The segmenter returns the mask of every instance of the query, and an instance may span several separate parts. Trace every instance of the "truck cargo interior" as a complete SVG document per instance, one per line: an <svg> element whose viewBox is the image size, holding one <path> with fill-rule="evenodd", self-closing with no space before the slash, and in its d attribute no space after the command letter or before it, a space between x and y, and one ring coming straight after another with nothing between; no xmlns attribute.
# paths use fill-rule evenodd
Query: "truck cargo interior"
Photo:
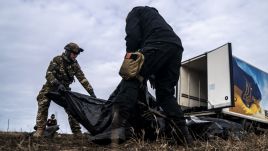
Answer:
<svg viewBox="0 0 268 151"><path fill-rule="evenodd" d="M207 89L207 57L206 55L203 55L196 57L186 61L182 62L180 79L178 84L179 84L178 94L180 94L180 96L178 96L178 103L182 106L185 111L190 110L196 110L198 111L207 110L208 100L207 101L208 96Z"/></svg>

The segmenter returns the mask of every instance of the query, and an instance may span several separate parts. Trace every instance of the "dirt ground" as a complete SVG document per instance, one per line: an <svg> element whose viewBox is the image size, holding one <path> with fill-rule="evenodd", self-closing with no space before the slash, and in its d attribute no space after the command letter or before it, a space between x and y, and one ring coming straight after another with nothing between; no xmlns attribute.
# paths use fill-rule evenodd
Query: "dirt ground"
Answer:
<svg viewBox="0 0 268 151"><path fill-rule="evenodd" d="M117 150L150 151L154 151L193 150L201 151L206 150L255 150L257 151L268 150L268 132L261 135L248 134L242 139L228 138L230 139L225 140L217 137L213 139L207 140L196 140L193 147L189 148L184 147L179 145L172 145L168 144L166 140L162 139L158 139L157 141L151 142L146 141L140 138L134 138L122 144L118 145L98 145L93 143L88 140L88 136L85 135L78 138L74 138L73 135L67 134L62 134L52 139L38 139L31 137L29 133L13 132L0 132L0 150L3 151L25 150L26 151L41 151L45 150L52 151L83 151L92 150L96 151Z"/></svg>

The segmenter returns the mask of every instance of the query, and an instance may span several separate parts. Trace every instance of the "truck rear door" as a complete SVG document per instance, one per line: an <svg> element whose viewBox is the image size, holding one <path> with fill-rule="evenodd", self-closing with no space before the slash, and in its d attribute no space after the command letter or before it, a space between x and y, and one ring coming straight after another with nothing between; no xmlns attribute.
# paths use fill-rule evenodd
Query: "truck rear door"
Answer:
<svg viewBox="0 0 268 151"><path fill-rule="evenodd" d="M208 85L207 89L208 95L208 109L213 109L234 106L233 95L233 89L232 58L232 52L231 43L228 43L207 53L207 79Z"/></svg>

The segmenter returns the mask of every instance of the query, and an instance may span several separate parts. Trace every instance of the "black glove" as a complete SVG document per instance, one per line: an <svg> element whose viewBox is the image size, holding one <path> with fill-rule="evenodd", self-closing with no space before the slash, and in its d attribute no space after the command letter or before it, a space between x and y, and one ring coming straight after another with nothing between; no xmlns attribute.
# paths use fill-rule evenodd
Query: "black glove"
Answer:
<svg viewBox="0 0 268 151"><path fill-rule="evenodd" d="M149 78L149 81L152 89L155 89L155 75L151 75Z"/></svg>
<svg viewBox="0 0 268 151"><path fill-rule="evenodd" d="M60 92L64 92L66 89L64 85L62 84L61 83L58 87L58 91Z"/></svg>
<svg viewBox="0 0 268 151"><path fill-rule="evenodd" d="M96 96L92 88L89 92L90 96L94 98L96 98Z"/></svg>
<svg viewBox="0 0 268 151"><path fill-rule="evenodd" d="M51 84L56 87L58 87L61 83L56 79L55 79L51 81Z"/></svg>

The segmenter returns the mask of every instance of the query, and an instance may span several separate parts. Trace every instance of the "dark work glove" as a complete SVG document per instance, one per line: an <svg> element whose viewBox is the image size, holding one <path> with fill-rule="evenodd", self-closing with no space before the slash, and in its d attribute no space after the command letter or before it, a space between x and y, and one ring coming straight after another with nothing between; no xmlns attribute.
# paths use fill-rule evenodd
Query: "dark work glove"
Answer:
<svg viewBox="0 0 268 151"><path fill-rule="evenodd" d="M92 88L89 92L90 96L96 98L96 96Z"/></svg>
<svg viewBox="0 0 268 151"><path fill-rule="evenodd" d="M62 84L61 84L58 86L58 90L60 93L65 91L66 89L64 85Z"/></svg>
<svg viewBox="0 0 268 151"><path fill-rule="evenodd" d="M56 87L58 87L61 83L56 79L55 79L51 81L51 84Z"/></svg>
<svg viewBox="0 0 268 151"><path fill-rule="evenodd" d="M149 81L152 89L155 89L155 75L151 75L149 78Z"/></svg>

